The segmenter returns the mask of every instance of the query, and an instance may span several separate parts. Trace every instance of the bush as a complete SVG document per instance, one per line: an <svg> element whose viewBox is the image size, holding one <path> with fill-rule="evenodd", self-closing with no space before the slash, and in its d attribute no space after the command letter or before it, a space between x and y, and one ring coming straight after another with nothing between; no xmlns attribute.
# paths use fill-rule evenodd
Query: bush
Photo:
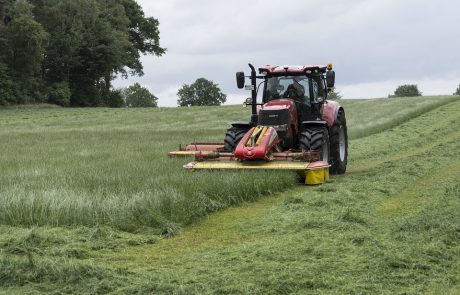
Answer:
<svg viewBox="0 0 460 295"><path fill-rule="evenodd" d="M394 93L395 94L389 97L407 97L422 96L422 93L418 90L418 86L415 84L411 84L413 85L406 84L408 85L402 85L398 86Z"/></svg>
<svg viewBox="0 0 460 295"><path fill-rule="evenodd" d="M457 88L455 93L452 94L454 95L460 95L460 84L458 88Z"/></svg>
<svg viewBox="0 0 460 295"><path fill-rule="evenodd" d="M157 107L158 98L151 93L147 88L143 87L138 83L135 84L127 88L122 90L121 92L125 100L128 107Z"/></svg>
<svg viewBox="0 0 460 295"><path fill-rule="evenodd" d="M62 106L68 106L70 103L71 92L70 90L69 83L64 81L62 82L55 83L50 87L48 89L48 102L52 104L56 104Z"/></svg>
<svg viewBox="0 0 460 295"><path fill-rule="evenodd" d="M114 91L110 91L109 95L108 100L106 103L107 106L114 108L120 108L125 106L125 101L121 90L112 90Z"/></svg>

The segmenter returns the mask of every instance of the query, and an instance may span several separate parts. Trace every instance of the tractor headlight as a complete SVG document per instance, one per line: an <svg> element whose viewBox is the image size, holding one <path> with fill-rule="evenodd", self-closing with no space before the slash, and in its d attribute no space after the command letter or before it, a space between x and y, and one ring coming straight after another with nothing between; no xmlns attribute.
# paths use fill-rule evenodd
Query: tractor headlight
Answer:
<svg viewBox="0 0 460 295"><path fill-rule="evenodd" d="M284 132L288 130L288 124L284 124L283 125L279 125L271 126L278 132Z"/></svg>

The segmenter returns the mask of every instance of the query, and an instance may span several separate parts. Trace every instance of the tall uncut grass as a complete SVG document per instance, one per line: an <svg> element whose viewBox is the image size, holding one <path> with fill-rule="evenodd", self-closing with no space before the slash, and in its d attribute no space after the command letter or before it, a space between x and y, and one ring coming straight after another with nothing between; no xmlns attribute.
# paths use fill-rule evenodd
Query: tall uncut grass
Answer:
<svg viewBox="0 0 460 295"><path fill-rule="evenodd" d="M291 172L229 172L186 172L181 166L192 159L168 159L167 152L192 141L222 141L228 121L245 119L249 117L249 110L236 105L227 107L139 109L16 109L0 110L0 223L8 225L84 225L88 226L107 225L123 230L134 231L144 226L155 227L167 233L208 213L279 191L298 184L296 175ZM452 100L454 97L422 97L411 99L394 99L343 101L346 110L350 136L356 138L377 132Z"/></svg>
<svg viewBox="0 0 460 295"><path fill-rule="evenodd" d="M181 167L192 159L168 159L167 151L178 149L179 145L197 140L222 141L228 119L245 116L245 109L233 107L217 108L165 109L80 109L6 110L0 111L0 151L0 164L2 172L0 176L0 223L11 225L110 225L119 229L132 231L146 225L168 231L210 212L279 191L295 184L297 179L289 172L269 173L262 171L256 173L234 172L190 172Z"/></svg>

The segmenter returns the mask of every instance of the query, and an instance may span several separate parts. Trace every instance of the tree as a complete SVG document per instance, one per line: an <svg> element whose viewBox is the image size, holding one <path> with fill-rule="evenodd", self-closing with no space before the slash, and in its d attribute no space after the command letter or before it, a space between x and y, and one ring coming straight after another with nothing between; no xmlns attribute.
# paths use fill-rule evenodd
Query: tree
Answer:
<svg viewBox="0 0 460 295"><path fill-rule="evenodd" d="M454 95L460 95L460 84L458 88L457 88L455 93L452 94Z"/></svg>
<svg viewBox="0 0 460 295"><path fill-rule="evenodd" d="M337 89L334 86L328 93L328 99L333 100L339 100L343 98L340 92L335 90Z"/></svg>
<svg viewBox="0 0 460 295"><path fill-rule="evenodd" d="M13 81L8 72L7 66L1 63L0 64L0 105L6 105L15 104L17 99L17 90L15 85Z"/></svg>
<svg viewBox="0 0 460 295"><path fill-rule="evenodd" d="M143 73L143 68L140 62L140 53L144 54L153 54L157 56L163 55L166 51L166 49L161 47L159 42L160 40L158 26L159 28L159 21L152 17L145 17L144 13L140 5L134 0L116 0L116 2L122 5L126 16L129 22L128 29L129 41L128 58L125 60L126 64L124 65L131 69L131 73L142 75ZM121 70L121 73L126 75L126 71Z"/></svg>
<svg viewBox="0 0 460 295"><path fill-rule="evenodd" d="M10 17L11 12L11 8L12 8L15 1L16 0L0 0L0 32L11 20L11 15Z"/></svg>
<svg viewBox="0 0 460 295"><path fill-rule="evenodd" d="M106 97L106 105L113 108L120 108L126 106L125 101L121 90L111 90L108 97Z"/></svg>
<svg viewBox="0 0 460 295"><path fill-rule="evenodd" d="M402 85L398 86L394 93L394 95L390 95L390 97L408 97L421 96L422 94L418 89L417 85L415 84L411 84L413 85Z"/></svg>
<svg viewBox="0 0 460 295"><path fill-rule="evenodd" d="M135 84L126 88L122 90L122 95L126 102L126 106L131 107L157 107L158 98L153 95L147 88L143 87L138 83Z"/></svg>
<svg viewBox="0 0 460 295"><path fill-rule="evenodd" d="M142 7L137 4L135 0L30 0L35 6L34 12L51 36L47 49L43 65L46 84L50 86L56 83L68 82L71 92L71 105L78 106L120 105L120 96L113 92L111 82L119 73L126 77L130 75L143 75L140 54L154 54L160 57L166 50L159 45L158 20L150 17L145 17ZM111 103L111 99L117 100Z"/></svg>
<svg viewBox="0 0 460 295"><path fill-rule="evenodd" d="M13 104L17 103L17 95L16 86L11 76L9 68L7 64L9 51L8 42L6 35L7 26L11 20L10 11L13 6L13 0L0 0L0 105L6 105Z"/></svg>
<svg viewBox="0 0 460 295"><path fill-rule="evenodd" d="M14 87L10 89L22 90L16 96L15 101L11 102L11 95L1 103L19 103L30 101L48 101L62 105L83 106L120 106L124 104L121 94L114 90L111 84L114 78L120 74L124 77L131 75L143 75L143 68L140 59L141 54L153 54L160 57L167 50L160 46L159 40L158 19L146 17L140 5L134 0L0 0L0 64L4 65L1 70L6 82L11 81ZM68 96L70 90L70 100Z"/></svg>
<svg viewBox="0 0 460 295"><path fill-rule="evenodd" d="M42 25L37 22L32 15L32 7L26 0L19 0L14 3L9 16L11 18L4 30L4 45L1 50L1 56L3 63L7 65L12 80L22 92L19 97L17 102L40 102L45 99L41 92L42 89L41 68L45 50L44 46L48 36Z"/></svg>
<svg viewBox="0 0 460 295"><path fill-rule="evenodd" d="M217 84L204 78L198 78L194 83L190 85L184 84L181 89L177 92L179 98L177 102L179 106L206 106L219 105L225 103L227 95L223 94Z"/></svg>
<svg viewBox="0 0 460 295"><path fill-rule="evenodd" d="M50 86L47 92L48 92L48 102L52 104L55 104L63 106L68 106L70 103L71 92L70 91L69 84L66 82L57 82Z"/></svg>
<svg viewBox="0 0 460 295"><path fill-rule="evenodd" d="M44 65L47 84L51 84L63 82L68 82L71 90L71 104L75 106L98 106L110 104L111 92L111 81L117 73L123 70L125 66L129 49L129 42L128 31L129 21L124 12L123 6L114 0L103 1L99 0L35 0L37 7L36 12L42 22L50 33L52 37L48 46Z"/></svg>

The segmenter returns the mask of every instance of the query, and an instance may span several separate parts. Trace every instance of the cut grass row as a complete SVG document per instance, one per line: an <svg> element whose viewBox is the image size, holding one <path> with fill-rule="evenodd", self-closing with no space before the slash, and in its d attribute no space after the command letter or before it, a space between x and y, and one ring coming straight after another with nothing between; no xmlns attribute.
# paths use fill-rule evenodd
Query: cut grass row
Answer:
<svg viewBox="0 0 460 295"><path fill-rule="evenodd" d="M166 151L177 148L178 144L196 140L221 141L228 122L232 119L240 120L248 117L248 110L232 106L226 107L172 109L39 109L0 110L0 165L2 169L0 176L0 223L8 225L35 226L65 226L72 225L95 226L106 225L126 231L137 231L145 227L153 227L163 234L170 235L183 225L189 224L208 213L277 192L296 185L296 177L290 172L260 172L191 173L180 168L187 159L167 159ZM445 97L344 101L351 137L359 137L371 134L393 126L397 122L406 120L459 97Z"/></svg>
<svg viewBox="0 0 460 295"><path fill-rule="evenodd" d="M326 185L314 187L298 187L286 193L218 213L191 226L177 237L170 239L147 241L152 233L138 234L119 233L117 238L109 228L81 229L68 236L62 235L62 229L4 229L1 236L5 257L0 263L0 284L8 293L42 291L101 293L111 292L129 294L149 293L172 294L375 294L456 294L460 287L459 211L460 143L460 101L445 105L389 130L351 141L349 174L335 178ZM109 245L118 239L129 245L140 245L114 250L109 246L99 248L98 245ZM87 241L82 244L77 237Z"/></svg>

